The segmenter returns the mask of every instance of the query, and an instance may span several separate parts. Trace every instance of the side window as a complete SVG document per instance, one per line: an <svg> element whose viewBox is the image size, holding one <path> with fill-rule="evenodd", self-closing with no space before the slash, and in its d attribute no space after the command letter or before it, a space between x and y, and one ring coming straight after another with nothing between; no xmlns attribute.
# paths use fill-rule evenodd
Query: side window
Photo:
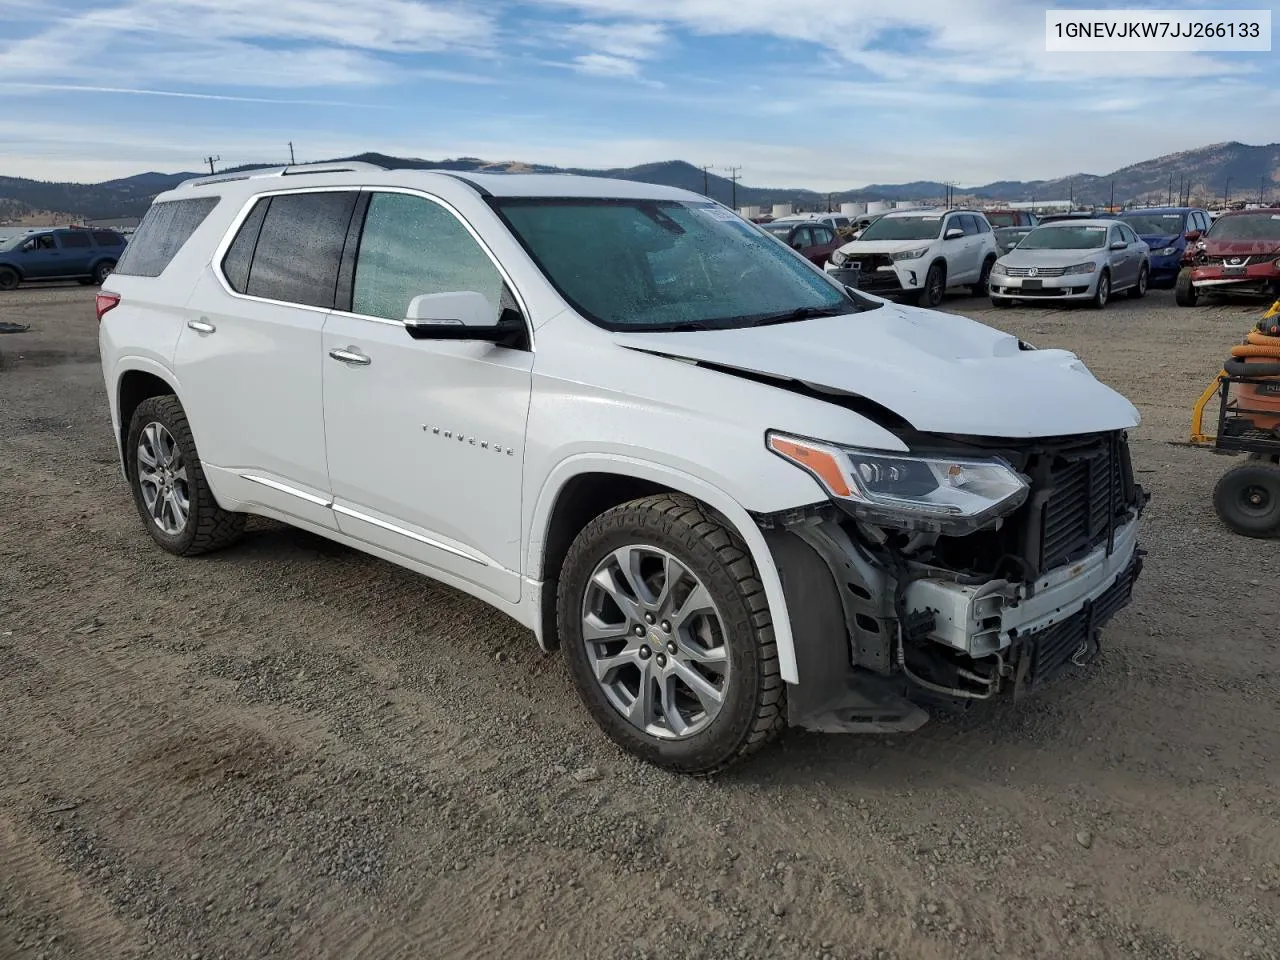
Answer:
<svg viewBox="0 0 1280 960"><path fill-rule="evenodd" d="M942 235L944 238L947 233L954 229L958 229L963 231L963 224L959 215L953 215L945 220Z"/></svg>
<svg viewBox="0 0 1280 960"><path fill-rule="evenodd" d="M57 248L53 235L45 234L34 238L26 245L28 249L39 251L53 250Z"/></svg>
<svg viewBox="0 0 1280 960"><path fill-rule="evenodd" d="M352 313L400 321L404 318L410 302L419 295L466 291L479 292L488 299L496 315L505 306L503 277L462 223L447 208L417 195L381 192L372 195L365 219L353 281Z"/></svg>
<svg viewBox="0 0 1280 960"><path fill-rule="evenodd" d="M241 225L234 239L222 261L222 272L227 281L235 292L243 294L247 291L251 263L268 206L271 201L269 197L258 200Z"/></svg>
<svg viewBox="0 0 1280 960"><path fill-rule="evenodd" d="M790 240L792 246L799 249L805 249L813 245L811 230L808 226L795 229Z"/></svg>
<svg viewBox="0 0 1280 960"><path fill-rule="evenodd" d="M91 246L90 236L86 233L80 232L68 232L60 234L60 242L62 247L70 249L81 248L87 248Z"/></svg>
<svg viewBox="0 0 1280 960"><path fill-rule="evenodd" d="M980 232L978 226L976 218L971 215L965 214L958 216L959 224L963 229L966 236L976 235Z"/></svg>
<svg viewBox="0 0 1280 960"><path fill-rule="evenodd" d="M99 246L117 247L123 245L123 240L122 236L111 231L97 230L91 232L92 240Z"/></svg>
<svg viewBox="0 0 1280 960"><path fill-rule="evenodd" d="M318 192L278 195L270 198L260 229L244 292L249 295L289 303L326 308L333 308L339 267L349 225L358 195L358 191L324 191Z"/></svg>
<svg viewBox="0 0 1280 960"><path fill-rule="evenodd" d="M220 197L201 197L152 204L143 218L115 268L115 275L155 277L160 275L199 226L219 203Z"/></svg>
<svg viewBox="0 0 1280 960"><path fill-rule="evenodd" d="M1115 243L1123 241L1124 238L1122 236L1118 226L1113 225L1109 228L1108 235L1108 243Z"/></svg>
<svg viewBox="0 0 1280 960"><path fill-rule="evenodd" d="M973 215L972 218L975 223L979 234L991 233L991 228L989 223L984 216Z"/></svg>
<svg viewBox="0 0 1280 960"><path fill-rule="evenodd" d="M1123 225L1122 228L1126 240L1131 243L1135 243L1139 242L1139 238L1129 225Z"/></svg>
<svg viewBox="0 0 1280 960"><path fill-rule="evenodd" d="M1210 226L1210 222L1207 214L1203 211L1198 211L1195 216L1198 224L1196 228L1202 232L1206 232Z"/></svg>
<svg viewBox="0 0 1280 960"><path fill-rule="evenodd" d="M812 229L813 237L813 241L815 245L824 245L834 242L834 236L831 230L826 227L816 227Z"/></svg>

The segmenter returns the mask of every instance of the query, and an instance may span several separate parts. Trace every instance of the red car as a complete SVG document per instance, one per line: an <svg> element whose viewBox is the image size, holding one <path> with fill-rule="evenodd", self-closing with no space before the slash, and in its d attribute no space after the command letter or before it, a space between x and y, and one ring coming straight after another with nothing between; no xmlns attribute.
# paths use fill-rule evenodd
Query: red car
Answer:
<svg viewBox="0 0 1280 960"><path fill-rule="evenodd" d="M825 265L833 252L845 243L826 223L807 221L778 221L760 225L761 229L770 233L798 251L813 263L820 267Z"/></svg>
<svg viewBox="0 0 1280 960"><path fill-rule="evenodd" d="M1189 245L1176 281L1175 300L1181 306L1194 306L1203 294L1234 294L1274 298L1280 296L1280 207L1225 212L1216 219L1208 231L1194 245Z"/></svg>

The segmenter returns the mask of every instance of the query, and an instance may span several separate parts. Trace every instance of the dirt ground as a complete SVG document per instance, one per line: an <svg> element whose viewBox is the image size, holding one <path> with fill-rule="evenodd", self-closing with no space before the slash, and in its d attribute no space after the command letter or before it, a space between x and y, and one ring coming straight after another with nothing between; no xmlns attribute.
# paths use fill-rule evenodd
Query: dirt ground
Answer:
<svg viewBox="0 0 1280 960"><path fill-rule="evenodd" d="M1153 492L1143 543L1151 553L1134 602L1108 628L1103 661L1020 705L991 708L905 736L858 738L794 733L742 770L712 782L686 780L634 763L606 742L578 706L561 659L540 654L530 635L472 599L382 562L283 527L261 522L238 548L199 560L165 555L145 535L114 460L89 288L45 286L0 295L0 319L32 324L28 333L0 337L0 958L538 958L945 958L1276 958L1280 953L1279 545L1230 535L1212 514L1211 488L1233 461L1167 443L1185 437L1190 407L1226 352L1261 312L1255 305L1178 310L1167 291L1093 310L991 310L986 301L957 296L945 305L1047 346L1067 346L1143 410L1133 449L1140 481Z"/></svg>

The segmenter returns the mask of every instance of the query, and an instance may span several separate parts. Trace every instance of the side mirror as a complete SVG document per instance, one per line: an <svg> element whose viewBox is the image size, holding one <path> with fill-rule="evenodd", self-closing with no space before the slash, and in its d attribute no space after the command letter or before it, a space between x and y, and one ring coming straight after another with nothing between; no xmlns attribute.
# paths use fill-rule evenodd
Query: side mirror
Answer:
<svg viewBox="0 0 1280 960"><path fill-rule="evenodd" d="M1117 241L1110 244L1110 249L1114 251L1127 249L1129 245L1124 241Z"/></svg>
<svg viewBox="0 0 1280 960"><path fill-rule="evenodd" d="M1201 238L1201 231L1192 229L1185 234L1185 239L1190 242L1193 242Z"/></svg>
<svg viewBox="0 0 1280 960"><path fill-rule="evenodd" d="M947 229L944 235L944 239L949 240L959 238L964 236L964 231L960 228L954 228Z"/></svg>
<svg viewBox="0 0 1280 960"><path fill-rule="evenodd" d="M506 345L513 345L525 335L525 320L517 311L509 309L498 315L489 300L478 292L462 291L421 295L412 299L407 307L404 324L411 338L418 340L486 341Z"/></svg>

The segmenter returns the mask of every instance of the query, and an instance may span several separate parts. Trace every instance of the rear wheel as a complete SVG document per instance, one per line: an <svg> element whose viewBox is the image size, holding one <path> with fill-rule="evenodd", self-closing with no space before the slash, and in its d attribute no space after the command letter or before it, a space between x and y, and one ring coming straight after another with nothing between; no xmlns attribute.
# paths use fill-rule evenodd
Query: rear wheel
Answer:
<svg viewBox="0 0 1280 960"><path fill-rule="evenodd" d="M1149 284L1149 266L1143 265L1140 270L1135 286L1131 288L1128 292L1129 297L1133 299L1140 299L1146 296Z"/></svg>
<svg viewBox="0 0 1280 960"><path fill-rule="evenodd" d="M742 540L690 497L661 494L618 506L591 521L575 539L560 574L557 598L558 629L574 684L594 720L615 743L644 760L680 773L709 775L729 767L762 747L784 725L785 695L768 607L756 568Z"/></svg>
<svg viewBox="0 0 1280 960"><path fill-rule="evenodd" d="M1268 538L1280 534L1280 465L1264 461L1251 461L1229 471L1219 480L1214 492L1215 511L1223 523L1239 534L1256 538Z"/></svg>
<svg viewBox="0 0 1280 960"><path fill-rule="evenodd" d="M1091 307L1099 310L1103 309L1109 301L1111 284L1109 272L1104 269L1101 273L1097 282L1095 293L1090 302Z"/></svg>
<svg viewBox="0 0 1280 960"><path fill-rule="evenodd" d="M938 262L931 265L926 275L925 282L918 301L919 305L926 308L932 308L937 306L942 302L946 287L945 277L946 273L944 264Z"/></svg>
<svg viewBox="0 0 1280 960"><path fill-rule="evenodd" d="M152 397L141 403L133 415L127 437L127 468L136 506L150 535L164 549L177 555L192 556L229 546L242 536L246 515L221 509L209 488L185 412L175 395Z"/></svg>
<svg viewBox="0 0 1280 960"><path fill-rule="evenodd" d="M1190 268L1184 268L1179 271L1175 283L1175 301L1177 305L1187 307L1196 306L1199 298L1198 290L1192 281L1192 272Z"/></svg>
<svg viewBox="0 0 1280 960"><path fill-rule="evenodd" d="M0 290L11 290L16 288L20 282L20 277L16 270L7 266L0 266Z"/></svg>
<svg viewBox="0 0 1280 960"><path fill-rule="evenodd" d="M116 265L115 261L106 260L100 263L94 268L92 282L100 286L112 272Z"/></svg>

